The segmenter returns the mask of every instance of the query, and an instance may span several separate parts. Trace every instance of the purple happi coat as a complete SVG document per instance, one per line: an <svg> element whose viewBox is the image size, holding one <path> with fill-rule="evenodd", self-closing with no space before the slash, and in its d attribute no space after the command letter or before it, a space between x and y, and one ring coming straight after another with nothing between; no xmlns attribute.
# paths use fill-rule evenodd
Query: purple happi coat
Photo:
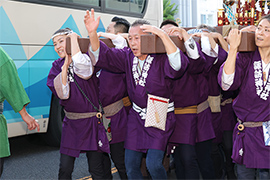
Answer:
<svg viewBox="0 0 270 180"><path fill-rule="evenodd" d="M199 101L199 95L197 89L196 90L198 76L201 76L206 62L205 59L200 50L199 49L200 57L197 59L189 59L189 65L187 70L181 78L173 81L173 99L175 108L182 108L195 105L198 105ZM186 144L195 145L196 141L197 133L197 128L198 114L175 114L176 118L176 122L175 129L172 135L169 140L170 143L175 144ZM196 47L199 47L198 43Z"/></svg>
<svg viewBox="0 0 270 180"><path fill-rule="evenodd" d="M130 48L119 49L109 48L102 42L100 42L100 50L99 59L96 66L119 73L125 73L128 93L131 101L141 108L146 108L147 104L148 94L154 95L166 98L171 98L172 86L172 80L169 78L175 78L183 74L188 64L188 60L184 54L180 51L181 59L181 68L179 71L175 71L170 65L166 54L150 54L145 61L145 63L142 68L149 70L140 76L134 76L139 73L137 71L137 62ZM167 114L166 126L165 131L152 127L144 127L145 120L142 119L139 113L132 108L128 115L127 131L125 143L125 148L127 149L144 152L148 149L156 149L165 151L168 140L173 131L175 124L175 119L173 111ZM139 80L136 84L135 80Z"/></svg>
<svg viewBox="0 0 270 180"><path fill-rule="evenodd" d="M213 65L216 60L216 58L208 56L204 53L202 53L206 60L206 63L204 67L203 73L200 74L197 79L197 88L196 88L198 95L198 104L202 103L208 100L209 92L210 94L209 79L209 73L213 67ZM212 116L211 111L209 106L207 109L202 112L198 114L197 133L197 137L196 142L201 142L215 138L215 133L212 120ZM223 54L219 54L220 57L217 58L222 59L223 59ZM222 48L219 47L219 53Z"/></svg>
<svg viewBox="0 0 270 180"><path fill-rule="evenodd" d="M219 46L217 58L209 57L208 55L204 54L207 60L209 60L209 62L214 62L212 61L217 59L218 60L214 63L216 64L212 64L208 74L207 76L208 80L209 90L209 96L219 96L221 93L221 88L218 83L218 74L220 66L224 63L227 58L227 53L224 49ZM215 143L221 143L222 141L223 134L222 129L222 112L211 112L213 126L215 133L215 139L212 141Z"/></svg>
<svg viewBox="0 0 270 180"><path fill-rule="evenodd" d="M227 131L232 131L234 128L237 121L237 119L232 106L232 101L231 103L227 103L223 106L221 106L222 118L221 125L222 123L222 132ZM238 92L239 91L221 91L222 96L221 103L228 99L232 98L233 99L235 98Z"/></svg>
<svg viewBox="0 0 270 180"><path fill-rule="evenodd" d="M124 73L113 73L103 69L100 71L99 80L100 80L99 87L99 97L101 101L103 107L105 107L109 105L118 101L127 96L126 82ZM107 118L111 119L111 127L112 139L110 142L110 144L121 142L125 140L126 135L127 117L127 113L125 109L125 107L123 107L119 112L112 116L107 116Z"/></svg>
<svg viewBox="0 0 270 180"><path fill-rule="evenodd" d="M98 119L95 115L94 117L81 119L71 120L66 117L64 118L62 128L62 134L61 141L60 152L69 156L78 157L81 151L99 151L101 147L98 145L99 137L106 137L105 131L98 131ZM60 104L63 106L65 111L77 113L96 112L96 111L79 90L74 82L70 80L69 86L70 88L70 94L68 99L64 100L60 100ZM94 75L88 80L84 80L79 77L74 73L74 77L80 86L91 101L96 107L99 107L98 96L98 80L94 71ZM50 88L54 95L58 97L55 88L54 80L60 72L65 60L64 58L60 58L54 62L48 76L47 82L47 86ZM105 148L108 143L108 139L105 138L102 143ZM104 151L109 152L108 148Z"/></svg>
<svg viewBox="0 0 270 180"><path fill-rule="evenodd" d="M235 90L239 89L239 94L233 102L233 107L237 117L244 122L264 122L270 120L270 104L269 91L263 83L262 70L262 64L260 55L258 49L253 52L242 53L238 53L236 61L235 74L234 80L232 85L228 90ZM239 123L237 123L234 130L233 135L234 135L233 140L234 141L233 148L233 154L232 158L239 164L244 164L248 168L263 168L270 169L270 147L265 145L262 126L258 127L247 127L242 131L238 133L237 127ZM221 84L221 80L223 68L222 65L219 72L219 84ZM270 83L270 79L268 75L267 83Z"/></svg>

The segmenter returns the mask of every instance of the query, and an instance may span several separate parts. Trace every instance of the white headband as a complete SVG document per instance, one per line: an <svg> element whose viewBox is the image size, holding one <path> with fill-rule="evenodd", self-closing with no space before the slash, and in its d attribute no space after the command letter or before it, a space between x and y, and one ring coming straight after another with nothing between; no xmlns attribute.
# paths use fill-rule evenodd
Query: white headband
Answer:
<svg viewBox="0 0 270 180"><path fill-rule="evenodd" d="M60 32L53 35L51 38L52 39L57 36L62 35L68 35L74 32L71 30L69 30L65 32Z"/></svg>

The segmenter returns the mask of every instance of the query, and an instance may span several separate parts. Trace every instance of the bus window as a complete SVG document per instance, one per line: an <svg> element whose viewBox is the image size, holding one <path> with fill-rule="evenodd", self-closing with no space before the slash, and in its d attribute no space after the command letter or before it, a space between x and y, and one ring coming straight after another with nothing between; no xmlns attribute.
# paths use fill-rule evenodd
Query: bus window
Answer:
<svg viewBox="0 0 270 180"><path fill-rule="evenodd" d="M89 6L100 6L99 1L100 0L60 0L58 1L70 2L79 4Z"/></svg>
<svg viewBox="0 0 270 180"><path fill-rule="evenodd" d="M106 0L105 7L105 9L109 9L119 11L125 11L139 14L143 13L144 8L146 1L147 0Z"/></svg>

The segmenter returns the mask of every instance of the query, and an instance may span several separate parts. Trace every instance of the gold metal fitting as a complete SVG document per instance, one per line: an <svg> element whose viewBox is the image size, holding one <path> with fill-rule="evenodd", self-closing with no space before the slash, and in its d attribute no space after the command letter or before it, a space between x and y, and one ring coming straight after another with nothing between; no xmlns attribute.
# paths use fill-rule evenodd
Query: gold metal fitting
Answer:
<svg viewBox="0 0 270 180"><path fill-rule="evenodd" d="M245 127L244 126L243 124L239 124L237 128L238 128L239 131L243 131Z"/></svg>
<svg viewBox="0 0 270 180"><path fill-rule="evenodd" d="M98 112L96 115L96 117L100 119L101 117L102 119L102 113Z"/></svg>

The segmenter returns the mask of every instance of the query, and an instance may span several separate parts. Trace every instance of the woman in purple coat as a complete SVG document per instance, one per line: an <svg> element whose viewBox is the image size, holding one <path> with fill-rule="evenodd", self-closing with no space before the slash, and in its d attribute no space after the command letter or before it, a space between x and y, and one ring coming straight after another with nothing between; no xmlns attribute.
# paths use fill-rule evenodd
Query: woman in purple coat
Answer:
<svg viewBox="0 0 270 180"><path fill-rule="evenodd" d="M77 41L78 35L67 28L56 31L52 38L55 50L61 58L54 61L47 80L47 85L56 97L57 96L60 100L60 104L64 107L65 115L63 122L60 151L60 164L58 178L61 179L72 179L72 174L76 157L79 157L80 153L85 152L88 160L89 171L94 179L111 179L112 177L109 168L105 170L103 162L105 157L110 164L109 156L103 152L109 153L109 143L103 126L99 119L96 116L99 110L98 89L98 80L95 74L97 70L93 68L91 58L86 54L82 54ZM69 36L71 40L71 55L66 54L66 37ZM92 67L86 70L81 66L82 62L88 63ZM79 86L84 91L85 97L80 90Z"/></svg>
<svg viewBox="0 0 270 180"><path fill-rule="evenodd" d="M270 121L270 100L269 96L270 86L269 70L270 66L270 15L265 15L259 22L255 35L255 42L258 47L255 52L236 53L241 40L241 34L239 30L235 29L231 30L229 37L230 48L226 62L221 67L219 73L219 83L222 87L223 90L234 90L239 89L239 93L233 103L234 110L238 119L238 122L235 127L233 136L233 142L234 140L232 157L237 165L237 173L238 179L254 179L256 169L259 169L259 175L260 179L269 179L270 175L269 171L270 167L270 149L269 145Z"/></svg>

